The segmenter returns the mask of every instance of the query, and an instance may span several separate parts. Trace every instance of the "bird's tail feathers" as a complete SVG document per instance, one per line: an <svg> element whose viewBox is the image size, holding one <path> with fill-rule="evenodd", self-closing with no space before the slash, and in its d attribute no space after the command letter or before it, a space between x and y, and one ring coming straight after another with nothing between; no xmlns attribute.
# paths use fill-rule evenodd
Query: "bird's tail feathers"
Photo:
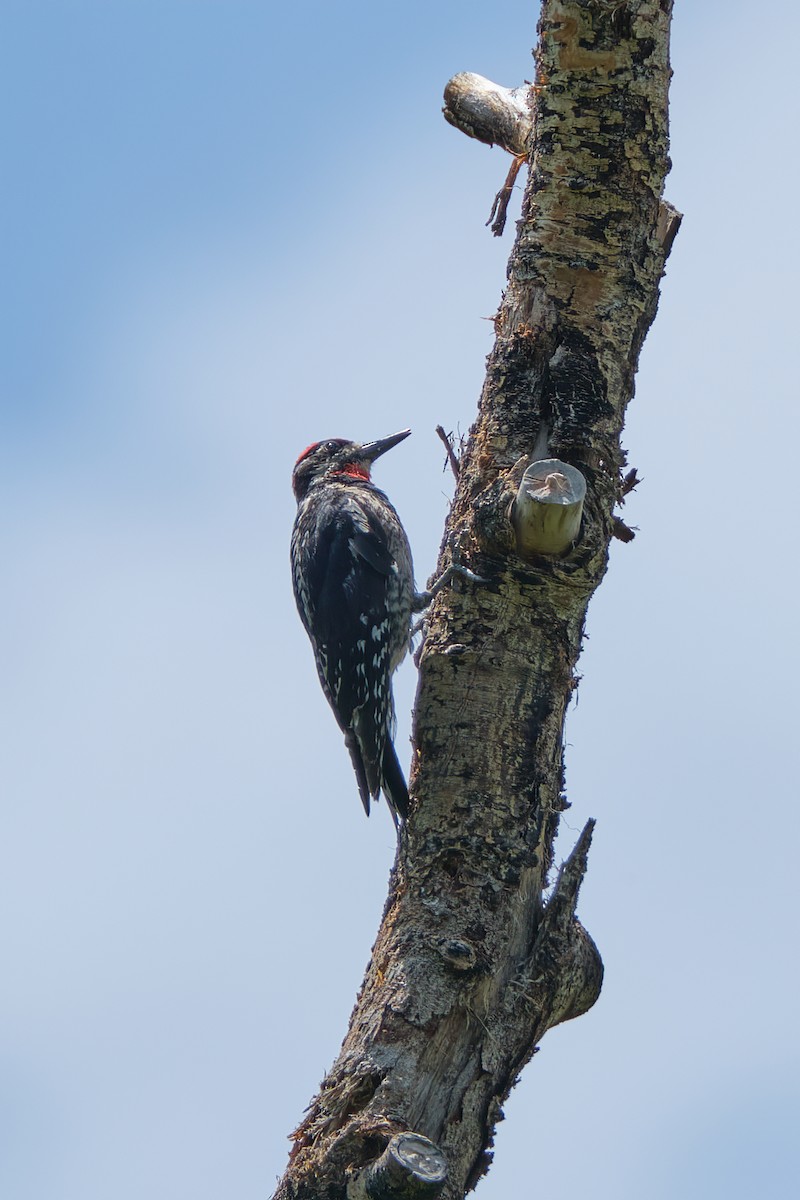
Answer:
<svg viewBox="0 0 800 1200"><path fill-rule="evenodd" d="M404 775L391 739L387 738L384 744L382 757L370 755L361 744L356 729L345 730L345 740L356 776L360 795L365 812L369 817L371 797L377 800L382 789L396 828L400 819L406 820L409 810L409 795Z"/></svg>
<svg viewBox="0 0 800 1200"><path fill-rule="evenodd" d="M409 811L409 796L406 782L393 745L391 741L387 740L383 753L382 776L381 785L389 808L396 827L398 823L398 818L407 819Z"/></svg>
<svg viewBox="0 0 800 1200"><path fill-rule="evenodd" d="M361 749L355 734L352 729L345 731L345 742L349 752L356 777L361 799L366 815L370 816L370 801L371 795Z"/></svg>

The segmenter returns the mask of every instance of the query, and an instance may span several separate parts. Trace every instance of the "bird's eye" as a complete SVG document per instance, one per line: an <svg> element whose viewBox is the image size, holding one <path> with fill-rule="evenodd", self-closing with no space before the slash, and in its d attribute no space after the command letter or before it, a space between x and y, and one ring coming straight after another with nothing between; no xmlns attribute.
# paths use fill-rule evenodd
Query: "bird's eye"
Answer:
<svg viewBox="0 0 800 1200"><path fill-rule="evenodd" d="M331 440L325 443L325 449L330 452L335 451L338 447L338 442Z"/></svg>

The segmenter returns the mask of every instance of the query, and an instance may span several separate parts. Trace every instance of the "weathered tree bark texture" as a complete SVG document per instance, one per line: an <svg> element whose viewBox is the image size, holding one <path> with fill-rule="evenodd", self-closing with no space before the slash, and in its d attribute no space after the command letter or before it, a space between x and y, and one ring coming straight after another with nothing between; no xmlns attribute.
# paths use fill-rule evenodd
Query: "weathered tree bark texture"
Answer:
<svg viewBox="0 0 800 1200"><path fill-rule="evenodd" d="M289 1165L276 1193L278 1200L331 1200L432 1195L461 1199L486 1170L501 1105L547 1029L587 1011L599 994L603 972L599 952L574 914L594 823L589 822L550 891L554 839L565 800L563 789L563 724L572 691L588 602L605 571L622 479L620 437L641 346L656 310L660 277L680 218L662 199L667 157L668 40L672 0L544 0L539 26L527 187L478 414L463 456L439 565L466 563L488 581L483 587L456 577L433 604L420 662L411 780L412 814L401 836L384 916L343 1047L297 1131ZM580 533L561 556L519 553L512 512L523 471L535 459L556 459L578 470L587 482Z"/></svg>

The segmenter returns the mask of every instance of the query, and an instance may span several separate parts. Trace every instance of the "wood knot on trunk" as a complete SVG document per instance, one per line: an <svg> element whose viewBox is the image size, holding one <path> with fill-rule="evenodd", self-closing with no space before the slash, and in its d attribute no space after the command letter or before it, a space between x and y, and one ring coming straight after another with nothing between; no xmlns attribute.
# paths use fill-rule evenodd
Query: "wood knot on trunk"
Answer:
<svg viewBox="0 0 800 1200"><path fill-rule="evenodd" d="M472 945L464 941L456 939L447 939L440 944L439 951L446 964L453 970L457 972L467 972L473 970L477 962L477 957L475 949Z"/></svg>

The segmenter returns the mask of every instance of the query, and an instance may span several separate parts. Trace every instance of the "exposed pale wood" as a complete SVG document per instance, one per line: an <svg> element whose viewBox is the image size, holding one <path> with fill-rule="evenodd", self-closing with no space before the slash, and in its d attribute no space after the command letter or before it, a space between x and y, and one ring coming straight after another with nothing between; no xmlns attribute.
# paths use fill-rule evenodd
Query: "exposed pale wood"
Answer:
<svg viewBox="0 0 800 1200"><path fill-rule="evenodd" d="M515 532L518 551L523 558L529 559L538 555L563 555L578 538L587 483L579 470L557 459L543 459L530 464L523 474L512 508L512 522Z"/></svg>
<svg viewBox="0 0 800 1200"><path fill-rule="evenodd" d="M457 577L434 601L421 657L411 778L412 813L401 839L384 916L343 1046L297 1131L292 1159L275 1195L281 1200L341 1200L400 1133L422 1134L442 1150L448 1167L443 1200L460 1200L486 1169L501 1104L547 1029L587 1011L599 993L603 965L591 938L574 916L593 828L589 822L550 893L553 841L563 807L563 727L589 599L604 574L621 482L620 436L640 348L657 307L659 279L677 222L661 202L667 155L669 0L544 0L540 21L529 178L477 418L465 447L437 574L455 558L489 581L483 587ZM575 466L588 482L580 539L563 558L521 559L509 514L525 467L538 456L545 425L548 455ZM530 1181L520 1181L520 1196L531 1192Z"/></svg>

